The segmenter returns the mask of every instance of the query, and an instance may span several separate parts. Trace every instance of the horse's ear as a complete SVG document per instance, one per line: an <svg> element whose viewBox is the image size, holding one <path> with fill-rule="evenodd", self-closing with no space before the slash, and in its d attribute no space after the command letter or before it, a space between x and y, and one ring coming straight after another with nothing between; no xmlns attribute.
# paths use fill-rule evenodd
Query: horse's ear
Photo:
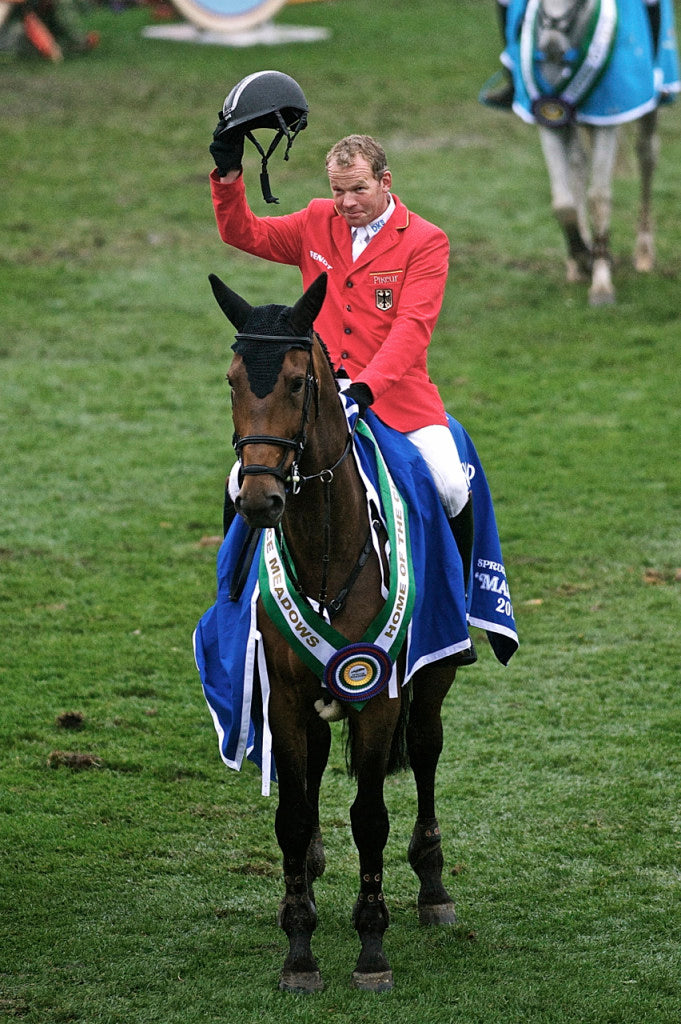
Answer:
<svg viewBox="0 0 681 1024"><path fill-rule="evenodd" d="M327 273L322 273L314 281L294 306L291 313L291 322L294 334L301 336L306 335L311 328L315 319L322 307L326 293L327 283Z"/></svg>
<svg viewBox="0 0 681 1024"><path fill-rule="evenodd" d="M231 289L219 278L215 274L210 274L209 279L214 295L220 307L237 331L242 330L252 310L252 306Z"/></svg>

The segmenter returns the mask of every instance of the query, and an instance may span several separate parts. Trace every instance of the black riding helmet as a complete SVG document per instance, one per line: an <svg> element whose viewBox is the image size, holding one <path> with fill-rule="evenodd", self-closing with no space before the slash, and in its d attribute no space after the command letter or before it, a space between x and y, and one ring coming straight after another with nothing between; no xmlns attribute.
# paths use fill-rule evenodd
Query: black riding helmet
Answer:
<svg viewBox="0 0 681 1024"><path fill-rule="evenodd" d="M226 98L220 116L220 123L215 134L216 138L238 127L257 148L262 158L261 184L264 200L269 203L275 203L279 200L271 194L267 169L267 162L284 135L288 141L283 159L288 160L289 151L297 134L307 126L308 104L301 88L293 78L279 71L267 70L254 73L246 77L234 86ZM258 128L273 129L277 132L266 153L251 131Z"/></svg>

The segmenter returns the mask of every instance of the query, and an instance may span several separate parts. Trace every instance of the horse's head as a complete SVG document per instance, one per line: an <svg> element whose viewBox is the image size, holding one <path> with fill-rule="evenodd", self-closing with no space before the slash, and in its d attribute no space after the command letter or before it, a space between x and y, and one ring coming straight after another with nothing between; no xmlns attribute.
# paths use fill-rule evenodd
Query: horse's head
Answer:
<svg viewBox="0 0 681 1024"><path fill-rule="evenodd" d="M233 360L227 375L231 391L235 449L241 461L240 488L235 503L237 511L253 527L271 527L277 525L284 511L286 490L295 479L298 463L307 439L307 431L317 412L319 381L315 367L313 323L322 306L326 291L326 274L321 274L292 308L280 305L252 306L213 275L209 277L218 304L237 331Z"/></svg>
<svg viewBox="0 0 681 1024"><path fill-rule="evenodd" d="M535 46L536 53L541 56L540 74L544 83L552 92L559 93L566 87L575 70L575 62L583 47L586 34L594 22L594 16L597 12L597 0L542 0L537 10Z"/></svg>

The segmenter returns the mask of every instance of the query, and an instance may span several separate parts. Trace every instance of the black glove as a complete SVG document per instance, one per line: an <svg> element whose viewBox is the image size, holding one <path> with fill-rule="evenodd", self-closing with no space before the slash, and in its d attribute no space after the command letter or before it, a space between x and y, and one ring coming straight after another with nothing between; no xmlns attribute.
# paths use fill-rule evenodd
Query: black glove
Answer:
<svg viewBox="0 0 681 1024"><path fill-rule="evenodd" d="M364 418L368 407L373 403L373 396L369 386L361 382L351 384L344 392L348 397L355 401L359 409L358 417Z"/></svg>
<svg viewBox="0 0 681 1024"><path fill-rule="evenodd" d="M214 160L220 176L224 177L229 171L240 169L243 161L244 141L244 132L238 127L226 130L224 118L221 116L213 135L213 141L209 147L210 152Z"/></svg>

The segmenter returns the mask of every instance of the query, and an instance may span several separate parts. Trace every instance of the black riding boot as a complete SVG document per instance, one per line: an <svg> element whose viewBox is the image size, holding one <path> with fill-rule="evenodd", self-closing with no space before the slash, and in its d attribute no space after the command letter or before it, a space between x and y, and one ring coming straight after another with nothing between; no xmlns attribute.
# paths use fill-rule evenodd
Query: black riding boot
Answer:
<svg viewBox="0 0 681 1024"><path fill-rule="evenodd" d="M473 497L471 493L466 504L458 514L448 520L453 535L462 561L465 593L468 598L473 548L474 532ZM458 665L463 666L475 663L477 659L477 654L471 639L471 647L461 652L457 656Z"/></svg>
<svg viewBox="0 0 681 1024"><path fill-rule="evenodd" d="M514 85L511 72L504 66L498 74L489 82L488 86L484 92L483 101L486 105L506 110L511 109L514 101ZM497 0L497 9L501 38L505 48L508 11L508 7Z"/></svg>
<svg viewBox="0 0 681 1024"><path fill-rule="evenodd" d="M504 110L509 110L512 108L514 99L514 85L511 73L506 67L503 67L484 95L484 101L485 105L498 108Z"/></svg>
<svg viewBox="0 0 681 1024"><path fill-rule="evenodd" d="M661 25L661 13L659 3L650 5L646 5L646 10L648 15L651 31L653 47L653 54L656 56L659 44Z"/></svg>

